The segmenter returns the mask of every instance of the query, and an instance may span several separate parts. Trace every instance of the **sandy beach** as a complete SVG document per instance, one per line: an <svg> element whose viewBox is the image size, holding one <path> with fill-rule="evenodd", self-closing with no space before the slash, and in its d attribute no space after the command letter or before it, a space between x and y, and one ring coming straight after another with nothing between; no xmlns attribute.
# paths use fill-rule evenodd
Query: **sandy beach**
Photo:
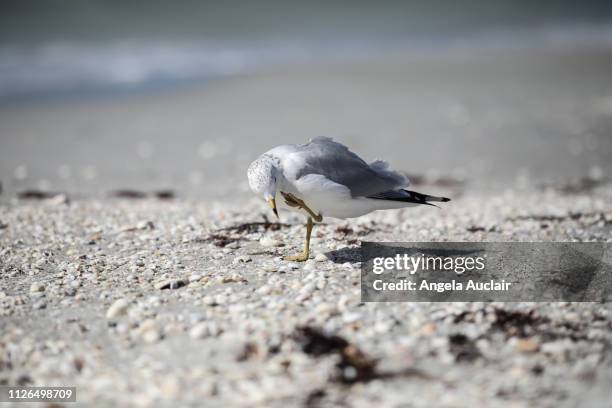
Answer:
<svg viewBox="0 0 612 408"><path fill-rule="evenodd" d="M457 199L445 209L423 208L377 213L349 222L328 222L315 227L312 259L302 264L281 261L281 255L299 250L304 233L296 218L283 217L282 224L266 223L263 205L255 199L236 204L207 201L113 200L81 200L70 203L55 199L4 206L0 209L1 287L0 380L5 384L76 385L79 406L176 406L228 406L423 406L586 406L603 407L609 403L611 321L609 303L360 303L359 241L609 241L612 219L612 190L609 184L586 192L568 194L554 190L509 190L501 194L464 194L446 190ZM338 371L338 353L311 351L335 342L316 331L340 338L357 348L375 367L355 380L350 371Z"/></svg>
<svg viewBox="0 0 612 408"><path fill-rule="evenodd" d="M610 241L612 226L612 52L603 48L578 50L514 51L402 57L373 62L289 66L163 92L6 104L0 106L0 374L0 385L76 385L78 406L265 406L528 407L609 406L612 376L610 303L359 303L360 241ZM453 198L443 209L426 207L376 213L349 221L327 220L315 227L311 260L301 264L282 261L281 256L301 249L304 231L299 218L281 213L281 224L273 223L271 211L248 191L246 168L255 157L276 144L303 142L316 135L334 136L368 159L383 158L412 177L415 190ZM353 350L352 358L337 350Z"/></svg>

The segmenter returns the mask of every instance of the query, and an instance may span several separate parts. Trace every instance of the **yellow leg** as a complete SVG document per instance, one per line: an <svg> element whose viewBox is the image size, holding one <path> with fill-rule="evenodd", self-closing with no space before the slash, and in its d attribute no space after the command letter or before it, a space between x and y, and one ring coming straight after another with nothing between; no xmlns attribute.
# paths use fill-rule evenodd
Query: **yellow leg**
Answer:
<svg viewBox="0 0 612 408"><path fill-rule="evenodd" d="M302 253L292 256L285 256L283 260L301 262L307 261L309 257L309 246L310 242L311 232L313 228L313 221L311 217L308 217L306 225L306 239L304 249Z"/></svg>
<svg viewBox="0 0 612 408"><path fill-rule="evenodd" d="M298 207L305 210L315 221L320 222L323 220L321 214L316 214L306 205L304 201L296 197L290 193L280 192L285 200L285 203L289 206L294 207Z"/></svg>

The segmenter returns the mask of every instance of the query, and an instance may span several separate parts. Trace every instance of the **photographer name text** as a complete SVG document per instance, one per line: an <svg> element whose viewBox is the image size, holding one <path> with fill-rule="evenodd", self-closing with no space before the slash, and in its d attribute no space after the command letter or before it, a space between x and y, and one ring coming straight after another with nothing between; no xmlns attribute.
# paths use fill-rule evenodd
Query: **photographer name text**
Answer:
<svg viewBox="0 0 612 408"><path fill-rule="evenodd" d="M398 254L393 257L379 257L373 259L372 272L376 275L381 275L387 272L405 272L412 276L423 271L432 272L430 271L454 272L458 277L466 272L484 270L486 266L486 257L447 257L418 255ZM377 291L434 291L440 293L450 291L508 291L512 283L501 280L480 281L472 279L465 281L452 280L442 282L423 279L416 281L396 276L387 280L381 278L372 281L372 288Z"/></svg>

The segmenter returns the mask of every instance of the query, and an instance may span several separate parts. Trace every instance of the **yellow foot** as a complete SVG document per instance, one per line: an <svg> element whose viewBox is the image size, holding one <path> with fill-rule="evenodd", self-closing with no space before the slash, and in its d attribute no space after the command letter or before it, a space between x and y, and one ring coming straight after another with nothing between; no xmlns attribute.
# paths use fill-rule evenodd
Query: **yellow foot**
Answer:
<svg viewBox="0 0 612 408"><path fill-rule="evenodd" d="M315 221L320 222L322 221L322 216L319 214L315 214L304 202L304 201L296 197L290 193L286 193L281 191L280 192L284 199L286 204L290 207L296 207L305 210Z"/></svg>
<svg viewBox="0 0 612 408"><path fill-rule="evenodd" d="M304 262L309 259L309 253L307 252L303 252L301 253L296 255L290 256L285 256L283 259L287 261Z"/></svg>
<svg viewBox="0 0 612 408"><path fill-rule="evenodd" d="M286 204L291 207L293 207L304 208L305 206L304 202L300 199L299 199L292 194L290 193L286 193L281 191L281 195L282 195L284 199Z"/></svg>

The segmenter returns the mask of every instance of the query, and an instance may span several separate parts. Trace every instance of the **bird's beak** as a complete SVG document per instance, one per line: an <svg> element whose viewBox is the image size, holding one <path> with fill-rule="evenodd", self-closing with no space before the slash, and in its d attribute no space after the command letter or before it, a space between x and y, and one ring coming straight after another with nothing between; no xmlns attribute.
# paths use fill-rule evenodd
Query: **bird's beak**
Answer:
<svg viewBox="0 0 612 408"><path fill-rule="evenodd" d="M268 201L268 203L272 210L276 216L278 219L279 217L278 212L276 206L275 200L274 198L270 198Z"/></svg>

